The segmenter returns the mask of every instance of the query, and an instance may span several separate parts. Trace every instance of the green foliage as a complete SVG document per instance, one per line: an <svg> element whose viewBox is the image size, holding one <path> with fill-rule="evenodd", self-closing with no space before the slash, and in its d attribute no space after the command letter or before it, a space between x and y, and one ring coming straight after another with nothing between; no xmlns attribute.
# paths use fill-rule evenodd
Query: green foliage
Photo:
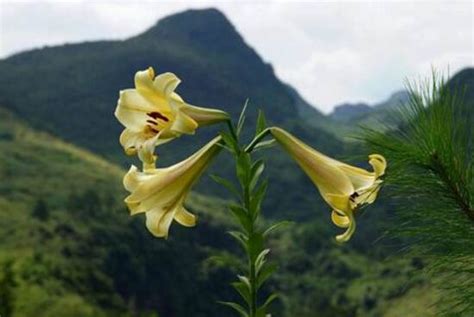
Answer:
<svg viewBox="0 0 474 317"><path fill-rule="evenodd" d="M384 155L387 159L390 167L386 178L387 188L393 195L401 224L394 232L411 237L413 252L420 253L431 259L428 269L431 274L433 283L444 291L440 299L440 311L446 316L471 316L474 312L473 292L474 278L472 267L474 242L472 235L474 227L474 178L472 134L470 128L472 111L467 112L468 103L463 100L460 90L453 90L434 74L431 86L427 84L416 87L410 87L410 100L408 109L401 109L399 114L403 123L397 129L384 133L367 129L365 137L374 150Z"/></svg>
<svg viewBox="0 0 474 317"><path fill-rule="evenodd" d="M48 207L46 203L43 199L38 199L32 211L32 217L33 217L42 221L44 221L48 219L49 217L49 211Z"/></svg>
<svg viewBox="0 0 474 317"><path fill-rule="evenodd" d="M0 276L0 316L11 317L14 310L15 300L15 288L17 284L15 280L15 274L12 267L14 263L10 260L3 262L1 267Z"/></svg>

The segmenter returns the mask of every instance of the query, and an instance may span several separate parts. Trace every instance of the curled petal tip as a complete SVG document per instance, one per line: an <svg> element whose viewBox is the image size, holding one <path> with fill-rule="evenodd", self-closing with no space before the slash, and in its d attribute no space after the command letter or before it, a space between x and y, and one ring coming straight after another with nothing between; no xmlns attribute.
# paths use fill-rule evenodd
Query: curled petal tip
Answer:
<svg viewBox="0 0 474 317"><path fill-rule="evenodd" d="M372 166L377 177L384 175L387 164L386 160L382 155L378 154L372 154L370 155L369 156L369 164L372 165Z"/></svg>

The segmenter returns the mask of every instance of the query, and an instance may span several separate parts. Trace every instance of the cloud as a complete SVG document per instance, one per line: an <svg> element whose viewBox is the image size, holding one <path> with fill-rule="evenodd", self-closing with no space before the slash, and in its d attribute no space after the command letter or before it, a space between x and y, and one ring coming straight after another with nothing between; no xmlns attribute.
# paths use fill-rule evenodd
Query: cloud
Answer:
<svg viewBox="0 0 474 317"><path fill-rule="evenodd" d="M449 65L451 73L469 65L474 65L473 5L471 1L389 1L379 2L329 1L311 2L259 1L189 1L108 1L12 2L0 1L0 56L5 56L23 50L41 46L100 39L122 39L142 32L164 16L189 8L217 7L225 13L243 35L247 42L259 52L265 60L273 64L277 74L282 80L295 86L306 99L327 113L334 105L348 101L360 101L375 102L385 98L394 91L403 87L404 79L429 75L432 65L444 71Z"/></svg>

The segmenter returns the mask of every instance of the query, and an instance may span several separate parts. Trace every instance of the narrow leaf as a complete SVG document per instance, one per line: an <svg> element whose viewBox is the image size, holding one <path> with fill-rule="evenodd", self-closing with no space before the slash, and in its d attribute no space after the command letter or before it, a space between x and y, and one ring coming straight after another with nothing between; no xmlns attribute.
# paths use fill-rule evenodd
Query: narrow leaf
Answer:
<svg viewBox="0 0 474 317"><path fill-rule="evenodd" d="M249 101L249 99L247 99L240 114L239 119L237 125L237 135L240 135L242 129L245 121L245 113L247 109Z"/></svg>
<svg viewBox="0 0 474 317"><path fill-rule="evenodd" d="M266 255L270 252L270 249L265 249L258 255L255 261L255 266L256 274L258 274L265 263L265 259Z"/></svg>
<svg viewBox="0 0 474 317"><path fill-rule="evenodd" d="M267 265L262 267L260 271L260 273L257 277L257 288L260 288L265 282L277 269L278 268L277 265L273 264L267 264Z"/></svg>
<svg viewBox="0 0 474 317"><path fill-rule="evenodd" d="M245 317L249 317L249 316L245 310L242 306L236 303L230 302L228 302L218 301L218 303L232 308L240 314L240 316Z"/></svg>
<svg viewBox="0 0 474 317"><path fill-rule="evenodd" d="M252 165L251 170L251 177L250 186L249 184L250 191L252 191L256 185L261 175L264 170L265 166L263 160L258 160Z"/></svg>
<svg viewBox="0 0 474 317"><path fill-rule="evenodd" d="M233 282L235 283L231 283L231 284L241 296L247 304L248 305L250 306L251 300L250 290L245 283L241 282Z"/></svg>
<svg viewBox="0 0 474 317"><path fill-rule="evenodd" d="M247 237L242 232L234 231L229 231L228 234L232 236L236 241L240 243L244 250L247 250L247 246L246 241L247 243Z"/></svg>
<svg viewBox="0 0 474 317"><path fill-rule="evenodd" d="M263 236L265 237L267 236L274 231L284 227L287 226L294 224L294 222L290 221L281 221L272 225L263 232Z"/></svg>
<svg viewBox="0 0 474 317"><path fill-rule="evenodd" d="M256 135L260 134L264 129L265 131L266 125L266 121L264 113L262 110L259 110L257 121L256 131Z"/></svg>
<svg viewBox="0 0 474 317"><path fill-rule="evenodd" d="M276 145L276 141L273 139L265 141L263 141L258 143L253 149L253 151L261 150L270 148Z"/></svg>
<svg viewBox="0 0 474 317"><path fill-rule="evenodd" d="M238 197L239 197L240 194L234 184L233 184L228 180L216 175L212 174L211 177L215 182L223 186L230 191L230 192Z"/></svg>

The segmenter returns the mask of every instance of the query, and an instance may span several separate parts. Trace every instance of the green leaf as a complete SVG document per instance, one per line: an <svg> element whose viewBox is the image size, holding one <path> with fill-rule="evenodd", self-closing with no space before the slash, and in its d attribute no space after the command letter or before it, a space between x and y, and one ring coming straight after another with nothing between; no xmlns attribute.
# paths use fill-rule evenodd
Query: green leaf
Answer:
<svg viewBox="0 0 474 317"><path fill-rule="evenodd" d="M259 150L267 149L272 147L276 145L276 141L273 139L269 140L260 142L253 148L253 152Z"/></svg>
<svg viewBox="0 0 474 317"><path fill-rule="evenodd" d="M250 306L251 300L250 290L248 286L245 282L240 281L238 282L231 283L231 284L241 296L247 304L248 305Z"/></svg>
<svg viewBox="0 0 474 317"><path fill-rule="evenodd" d="M244 250L247 250L247 238L244 233L236 231L229 231L228 234L230 235L236 240L240 243Z"/></svg>
<svg viewBox="0 0 474 317"><path fill-rule="evenodd" d="M278 266L275 264L267 264L267 265L262 267L257 277L257 289L259 289L272 274L277 270Z"/></svg>
<svg viewBox="0 0 474 317"><path fill-rule="evenodd" d="M250 219L247 211L242 207L238 205L230 205L229 208L232 213L238 222L246 232L249 232L249 230L251 226L251 219Z"/></svg>
<svg viewBox="0 0 474 317"><path fill-rule="evenodd" d="M265 168L265 165L263 160L258 160L252 165L251 170L251 179L249 187L250 191L252 191L258 182L259 179L261 175Z"/></svg>
<svg viewBox="0 0 474 317"><path fill-rule="evenodd" d="M256 135L260 134L264 129L265 131L266 125L266 121L264 113L262 110L259 110L257 121L256 130Z"/></svg>
<svg viewBox="0 0 474 317"><path fill-rule="evenodd" d="M259 317L265 317L267 316L266 313L267 308L273 301L279 297L277 294L271 294L266 300L263 305L262 305L257 309L257 313L256 316Z"/></svg>
<svg viewBox="0 0 474 317"><path fill-rule="evenodd" d="M258 255L255 261L255 266L256 274L258 274L265 263L266 262L265 259L266 255L270 252L270 249L265 249Z"/></svg>
<svg viewBox="0 0 474 317"><path fill-rule="evenodd" d="M260 212L262 202L266 192L268 184L268 180L265 180L257 189L252 195L250 201L250 209L253 219L257 218Z"/></svg>
<svg viewBox="0 0 474 317"><path fill-rule="evenodd" d="M244 152L242 152L237 159L237 164L236 169L237 176L242 186L243 187L247 186L249 178L250 164L250 155Z"/></svg>
<svg viewBox="0 0 474 317"><path fill-rule="evenodd" d="M269 235L270 233L283 227L288 226L294 224L294 222L290 221L281 221L273 224L263 232L263 236L265 237Z"/></svg>
<svg viewBox="0 0 474 317"><path fill-rule="evenodd" d="M228 302L218 301L218 303L232 308L240 314L240 316L245 317L249 317L249 316L245 310L242 306L236 303L230 302Z"/></svg>
<svg viewBox="0 0 474 317"><path fill-rule="evenodd" d="M236 131L237 136L239 136L243 127L245 120L245 113L247 109L249 101L249 99L247 99L240 114L239 119L237 125L237 133Z"/></svg>
<svg viewBox="0 0 474 317"><path fill-rule="evenodd" d="M248 249L249 257L250 261L254 263L256 259L262 250L263 248L263 237L261 233L255 232L249 237L248 244L249 251Z"/></svg>
<svg viewBox="0 0 474 317"><path fill-rule="evenodd" d="M216 175L212 174L209 176L217 183L223 186L236 196L239 197L240 195L239 191L237 189L234 184L233 184L228 180Z"/></svg>
<svg viewBox="0 0 474 317"><path fill-rule="evenodd" d="M239 152L238 147L237 140L234 139L231 135L226 132L220 132L220 135L227 146L231 149L233 153L237 153Z"/></svg>

